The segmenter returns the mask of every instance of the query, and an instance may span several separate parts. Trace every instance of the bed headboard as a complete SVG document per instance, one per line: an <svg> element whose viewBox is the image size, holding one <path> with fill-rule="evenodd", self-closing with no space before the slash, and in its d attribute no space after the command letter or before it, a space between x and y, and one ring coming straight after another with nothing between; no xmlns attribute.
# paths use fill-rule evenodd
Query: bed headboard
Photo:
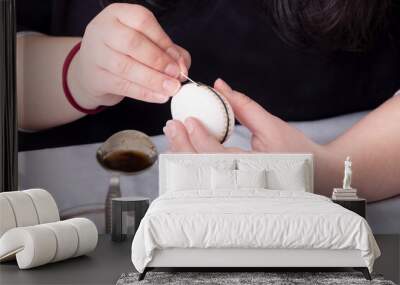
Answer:
<svg viewBox="0 0 400 285"><path fill-rule="evenodd" d="M313 158L313 154L282 154L260 153L250 153L236 154L226 153L204 154L190 154L172 153L170 154L160 154L159 159L159 194L161 195L167 191L166 183L167 181L167 166L169 162L184 162L186 161L191 164L204 164L216 162L222 160L227 161L231 160L236 163L241 160L246 161L252 160L257 161L261 161L267 163L273 163L277 162L290 163L304 162L306 167L305 180L306 182L305 191L313 193L314 182Z"/></svg>

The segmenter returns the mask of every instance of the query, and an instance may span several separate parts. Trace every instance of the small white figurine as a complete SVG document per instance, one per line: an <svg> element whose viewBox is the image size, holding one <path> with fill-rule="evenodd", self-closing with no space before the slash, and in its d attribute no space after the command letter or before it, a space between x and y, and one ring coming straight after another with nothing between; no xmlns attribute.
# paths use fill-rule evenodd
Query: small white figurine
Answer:
<svg viewBox="0 0 400 285"><path fill-rule="evenodd" d="M351 185L352 175L352 162L349 156L346 159L346 161L344 163L345 168L344 169L343 189L352 189Z"/></svg>

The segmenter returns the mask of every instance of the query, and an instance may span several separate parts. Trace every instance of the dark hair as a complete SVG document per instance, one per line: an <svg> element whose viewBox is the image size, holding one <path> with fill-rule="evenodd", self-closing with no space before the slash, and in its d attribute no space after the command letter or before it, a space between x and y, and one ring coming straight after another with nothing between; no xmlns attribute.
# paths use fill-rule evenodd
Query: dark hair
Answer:
<svg viewBox="0 0 400 285"><path fill-rule="evenodd" d="M259 0L263 6L276 32L280 38L290 45L298 47L321 49L332 51L338 50L347 51L363 51L372 47L378 33L384 30L388 20L389 8L392 4L392 0ZM181 4L188 6L189 1L192 5L192 0L188 1L176 0L143 0L139 1L129 0L122 1L104 0L99 0L106 2L122 2L139 3L151 8L157 15L161 15L165 12L176 8ZM205 0L195 2L201 2L205 5L210 5L210 2Z"/></svg>
<svg viewBox="0 0 400 285"><path fill-rule="evenodd" d="M372 46L377 35L385 29L388 20L389 8L391 4L391 0L263 0L264 6L269 16L278 35L287 43L296 46L300 46L308 48L317 48L331 50L360 51L368 49Z"/></svg>

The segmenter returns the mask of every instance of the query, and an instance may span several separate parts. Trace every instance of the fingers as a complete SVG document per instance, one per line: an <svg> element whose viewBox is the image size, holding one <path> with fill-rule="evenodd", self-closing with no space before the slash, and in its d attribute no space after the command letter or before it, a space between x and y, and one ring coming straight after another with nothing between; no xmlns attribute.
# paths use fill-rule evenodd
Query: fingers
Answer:
<svg viewBox="0 0 400 285"><path fill-rule="evenodd" d="M193 118L186 119L184 124L189 135L190 141L197 152L205 152L209 153L218 152L224 152L225 149L217 139L209 133L206 129L197 119Z"/></svg>
<svg viewBox="0 0 400 285"><path fill-rule="evenodd" d="M170 144L170 150L174 152L197 153L219 153L223 152L230 153L241 153L246 152L240 148L232 147L227 148L222 145L211 135L208 132L199 121L194 118L188 118L184 124L176 120L169 120L163 130Z"/></svg>
<svg viewBox="0 0 400 285"><path fill-rule="evenodd" d="M109 94L115 94L120 96L129 97L133 99L139 100L152 103L165 103L170 98L164 94L160 94L153 91L130 81L117 76L110 72L106 70L100 69L97 74L98 80L98 87L102 93ZM106 102L104 105L108 105Z"/></svg>
<svg viewBox="0 0 400 285"><path fill-rule="evenodd" d="M123 4L116 4L114 8L112 4L110 10L117 18L119 23L128 28L129 30L138 32L135 34L125 31L126 35L122 35L122 41L115 41L118 43L128 43L126 49L132 53L137 45L143 45L142 50L146 52L152 44L158 47L179 65L181 71L187 75L190 63L190 58L188 61L188 52L180 47L174 44L158 22L155 16L147 9L141 5ZM154 53L147 62L150 61L150 66L162 65L156 70L163 71L166 67L164 62L165 58Z"/></svg>
<svg viewBox="0 0 400 285"><path fill-rule="evenodd" d="M82 87L82 93L90 96L92 100L101 105L107 105L111 102L118 103L121 95L148 102L160 103L165 102L178 91L184 78L181 73L187 74L191 63L190 55L187 51L175 44L171 40L161 27L152 13L141 5L115 3L106 8L90 22L86 28L79 54L79 75L76 80ZM109 74L111 78L105 78Z"/></svg>
<svg viewBox="0 0 400 285"><path fill-rule="evenodd" d="M214 85L215 89L224 95L231 105L235 114L235 116L241 124L247 127L251 132L256 133L265 130L268 126L268 122L273 116L267 112L264 108L247 96L239 92L232 90L230 86L225 82L221 79L217 79Z"/></svg>
<svg viewBox="0 0 400 285"><path fill-rule="evenodd" d="M177 45L174 46L179 50L179 51L184 64L185 64L186 68L188 68L189 69L191 65L191 56L189 52L185 49Z"/></svg>
<svg viewBox="0 0 400 285"><path fill-rule="evenodd" d="M166 100L177 92L181 85L178 79L170 77L143 64L130 57L111 49L111 48L104 46L104 50L101 57L98 61L99 66L117 76L136 84L151 90L158 94L163 94L166 96Z"/></svg>
<svg viewBox="0 0 400 285"><path fill-rule="evenodd" d="M185 127L180 121L174 120L169 120L163 130L167 138L170 145L170 150L174 152L176 152L195 153L196 151L194 147L192 145Z"/></svg>
<svg viewBox="0 0 400 285"><path fill-rule="evenodd" d="M124 4L119 3L108 6L108 12L112 13L118 20L127 26L142 33L152 41L165 50L173 46L173 42L165 32L158 22L155 16L149 10L144 7L140 5Z"/></svg>
<svg viewBox="0 0 400 285"><path fill-rule="evenodd" d="M108 34L104 40L106 45L119 52L125 54L151 68L164 73L172 77L178 78L180 74L180 69L179 62L180 55L178 52L169 54L155 43L149 40L146 36L139 32L130 28L116 20L111 26L105 28L110 30L104 34Z"/></svg>
<svg viewBox="0 0 400 285"><path fill-rule="evenodd" d="M164 128L164 132L170 144L170 149L175 152L182 152L199 153L204 152L208 153L223 152L225 151L224 147L211 135L207 131L202 125L199 121L193 118L188 118L183 125L182 121L172 120L168 121L166 127Z"/></svg>
<svg viewBox="0 0 400 285"><path fill-rule="evenodd" d="M189 52L183 48L177 45L174 46L180 51L181 56L178 62L180 67L181 72L183 72L187 77L188 75L188 70L190 69L191 65L191 56ZM182 81L187 79L183 76L179 77Z"/></svg>

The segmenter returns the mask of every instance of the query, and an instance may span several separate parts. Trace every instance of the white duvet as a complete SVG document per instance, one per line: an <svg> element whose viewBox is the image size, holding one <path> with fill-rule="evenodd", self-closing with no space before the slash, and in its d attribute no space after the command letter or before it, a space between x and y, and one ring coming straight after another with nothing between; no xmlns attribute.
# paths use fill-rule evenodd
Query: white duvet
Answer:
<svg viewBox="0 0 400 285"><path fill-rule="evenodd" d="M359 249L366 265L372 273L373 262L380 255L380 251L365 219L319 195L303 192L248 189L232 192L211 193L194 191L186 191L166 193L155 200L144 217L134 238L132 246L132 262L138 271L142 272L148 263L152 260L154 249L177 248L231 248L318 249Z"/></svg>

